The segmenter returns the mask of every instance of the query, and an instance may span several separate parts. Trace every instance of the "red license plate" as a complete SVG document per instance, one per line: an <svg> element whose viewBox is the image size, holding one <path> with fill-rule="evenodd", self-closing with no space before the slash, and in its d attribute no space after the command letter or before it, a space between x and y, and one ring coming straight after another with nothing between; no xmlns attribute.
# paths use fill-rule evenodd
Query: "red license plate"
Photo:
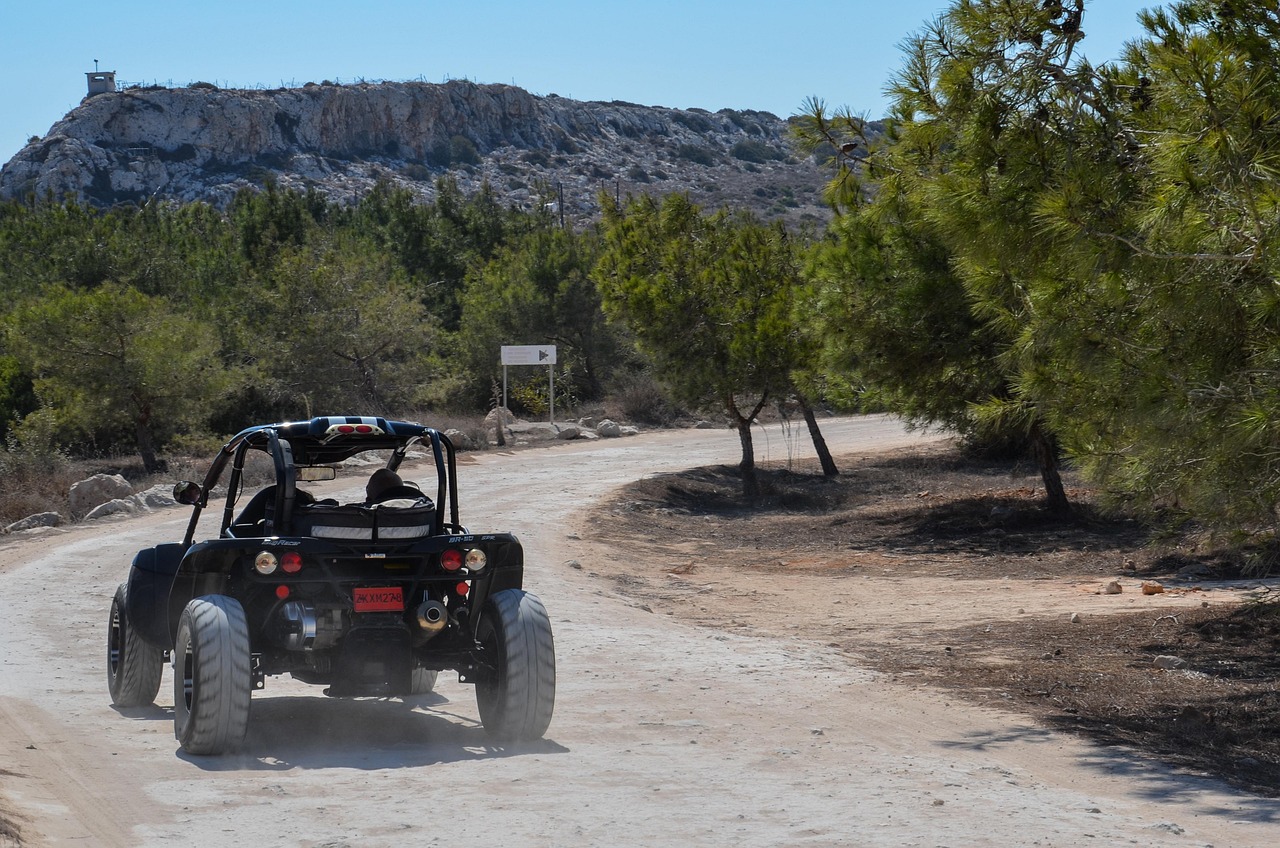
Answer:
<svg viewBox="0 0 1280 848"><path fill-rule="evenodd" d="M353 592L354 608L355 612L400 612L404 610L403 592L401 587L356 587Z"/></svg>

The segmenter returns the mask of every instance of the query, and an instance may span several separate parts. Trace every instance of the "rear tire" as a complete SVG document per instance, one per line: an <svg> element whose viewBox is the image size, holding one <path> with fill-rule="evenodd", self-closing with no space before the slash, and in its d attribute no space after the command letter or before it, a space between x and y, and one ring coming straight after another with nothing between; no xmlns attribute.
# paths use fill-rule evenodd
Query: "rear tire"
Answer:
<svg viewBox="0 0 1280 848"><path fill-rule="evenodd" d="M247 731L252 685L250 640L245 613L239 601L225 596L211 595L193 599L184 609L179 622L173 659L174 681L174 733L183 750L194 755L214 755L226 753L240 747Z"/></svg>
<svg viewBox="0 0 1280 848"><path fill-rule="evenodd" d="M116 590L110 609L107 649L107 681L113 704L120 707L139 707L153 704L160 688L164 662L164 651L145 642L128 622L126 611L127 584L123 583Z"/></svg>
<svg viewBox="0 0 1280 848"><path fill-rule="evenodd" d="M534 741L543 736L551 721L554 705L556 680L554 648L550 622L544 606L535 595L516 589L508 589L493 594L484 606L477 632L486 660L494 669L490 677L477 681L476 690L479 713L486 732L497 742L504 743Z"/></svg>

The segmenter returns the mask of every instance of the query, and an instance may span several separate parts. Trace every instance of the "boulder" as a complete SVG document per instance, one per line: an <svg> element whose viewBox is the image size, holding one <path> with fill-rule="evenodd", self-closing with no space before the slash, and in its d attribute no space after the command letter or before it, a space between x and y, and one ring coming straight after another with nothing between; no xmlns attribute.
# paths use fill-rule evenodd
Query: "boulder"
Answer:
<svg viewBox="0 0 1280 848"><path fill-rule="evenodd" d="M560 440L573 440L579 438L583 432L581 428L575 425L564 425L558 431L556 438Z"/></svg>
<svg viewBox="0 0 1280 848"><path fill-rule="evenodd" d="M605 419L600 421L596 429L597 433L604 438L614 438L622 436L621 426L610 419Z"/></svg>
<svg viewBox="0 0 1280 848"><path fill-rule="evenodd" d="M137 502L131 499L114 499L95 507L85 516L85 520L95 520L112 515L124 513L133 514L143 510Z"/></svg>
<svg viewBox="0 0 1280 848"><path fill-rule="evenodd" d="M74 514L84 514L111 500L127 497L132 494L132 486L120 475L98 474L72 485L69 491L70 510Z"/></svg>
<svg viewBox="0 0 1280 848"><path fill-rule="evenodd" d="M469 451L476 450L476 443L466 432L453 428L444 431L445 437L449 439L456 449L462 451Z"/></svg>
<svg viewBox="0 0 1280 848"><path fill-rule="evenodd" d="M58 527L62 521L61 516L56 512L45 512L29 516L4 527L4 533L11 533L40 528Z"/></svg>
<svg viewBox="0 0 1280 848"><path fill-rule="evenodd" d="M496 407L487 414L484 420L484 426L486 430L492 430L501 424L501 426L508 427L515 423L516 419L513 413L508 409L501 407Z"/></svg>
<svg viewBox="0 0 1280 848"><path fill-rule="evenodd" d="M145 510L160 509L171 507L177 504L172 495L172 487L165 484L158 484L148 489L138 493L128 498Z"/></svg>

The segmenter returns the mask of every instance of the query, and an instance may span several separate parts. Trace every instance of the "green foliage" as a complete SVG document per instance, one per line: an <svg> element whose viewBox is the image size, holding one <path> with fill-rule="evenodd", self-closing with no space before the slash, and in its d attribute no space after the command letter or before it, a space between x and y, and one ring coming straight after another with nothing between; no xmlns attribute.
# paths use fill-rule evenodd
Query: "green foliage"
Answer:
<svg viewBox="0 0 1280 848"><path fill-rule="evenodd" d="M473 142L464 136L454 134L450 139L450 160L452 164L459 164L478 165L480 161L480 156Z"/></svg>
<svg viewBox="0 0 1280 848"><path fill-rule="evenodd" d="M245 296L240 314L246 337L272 340L270 344L251 351L247 364L260 379L255 389L275 401L286 414L318 414L325 409L368 410L381 415L442 400L449 384L441 379L439 326L420 301L410 293L385 256L355 244L328 243L318 239L309 247L280 254L268 277Z"/></svg>
<svg viewBox="0 0 1280 848"><path fill-rule="evenodd" d="M890 85L895 102L883 142L868 144L859 121L812 104L804 132L834 153L840 170L828 196L846 211L827 264L829 278L845 283L848 313L869 310L871 334L856 343L857 365L881 383L883 360L911 314L925 317L919 337L944 332L940 356L959 373L981 378L955 386L915 384L906 373L890 374L890 394L907 395L906 411L946 422L967 395L971 427L1056 436L1076 461L1120 499L1149 511L1194 518L1219 528L1273 531L1280 499L1280 380L1280 311L1274 285L1280 221L1280 120L1280 14L1272 4L1193 0L1142 13L1143 36L1130 42L1120 63L1095 68L1082 56L1087 17L1083 2L1041 3L1030 0L960 0L906 44L904 67ZM964 320L948 321L918 296L929 285L942 288L937 298L965 311ZM936 389L956 401L939 409L926 395ZM929 346L921 343L905 352L924 365Z"/></svg>
<svg viewBox="0 0 1280 848"><path fill-rule="evenodd" d="M471 381L467 397L473 403L482 402L493 380L500 379L499 352L502 344L556 343L559 362L568 368L566 391L587 399L598 399L613 369L626 358L625 344L618 329L606 323L596 285L590 275L598 255L599 235L591 231L579 234L544 225L516 237L490 261L469 276L463 296L463 318L458 340L458 357Z"/></svg>
<svg viewBox="0 0 1280 848"><path fill-rule="evenodd" d="M707 217L683 195L670 195L660 204L649 197L634 199L623 209L604 196L605 251L595 273L607 312L626 323L679 399L695 407L722 406L737 425L743 445L742 468L745 494L752 498L757 492L749 428L769 397L789 391L799 351L794 310L799 274L794 253L785 231L742 216L735 217L723 212Z"/></svg>
<svg viewBox="0 0 1280 848"><path fill-rule="evenodd" d="M761 141L752 139L746 139L735 143L729 152L735 158L745 162L760 164L785 158L784 154Z"/></svg>
<svg viewBox="0 0 1280 848"><path fill-rule="evenodd" d="M15 422L39 407L29 373L23 370L20 362L16 357L9 355L0 355L0 422L4 423L5 430Z"/></svg>
<svg viewBox="0 0 1280 848"><path fill-rule="evenodd" d="M698 145L688 144L679 144L676 150L677 157L704 166L713 166L716 161L715 153L706 148Z"/></svg>
<svg viewBox="0 0 1280 848"><path fill-rule="evenodd" d="M551 340L560 345L565 395L596 398L618 364L636 356L621 332L606 325L589 271L598 252L599 234L553 231L548 215L504 208L487 187L465 197L453 180L441 179L433 203L420 203L408 192L382 184L354 208L330 205L317 195L267 188L239 193L225 212L200 204L99 209L71 203L0 204L0 318L8 333L0 360L0 432L11 431L32 445L70 446L80 453L135 449L151 455L180 443L200 442L205 430L224 435L252 423L337 411L397 413L461 402L483 406L501 342ZM474 288L466 332L461 332L464 287ZM106 344L110 326L116 326L119 351Z"/></svg>
<svg viewBox="0 0 1280 848"><path fill-rule="evenodd" d="M32 373L35 393L50 408L63 431L110 442L133 436L134 444L148 471L159 469L156 453L157 434L172 433L192 424L196 414L225 386L225 373L217 356L217 340L207 326L175 313L167 302L115 284L105 284L87 292L59 289L14 311L6 333L7 342Z"/></svg>

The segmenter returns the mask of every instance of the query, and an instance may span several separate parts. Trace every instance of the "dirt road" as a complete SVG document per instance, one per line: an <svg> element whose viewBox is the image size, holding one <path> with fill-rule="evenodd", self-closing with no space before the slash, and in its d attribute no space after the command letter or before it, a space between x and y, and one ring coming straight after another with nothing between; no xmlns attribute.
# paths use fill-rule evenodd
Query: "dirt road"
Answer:
<svg viewBox="0 0 1280 848"><path fill-rule="evenodd" d="M304 846L504 845L509 846L1078 846L1272 846L1280 843L1280 802L1235 793L1215 782L1177 775L1117 749L1098 748L1018 720L881 678L818 643L732 635L648 610L590 572L609 551L591 543L582 515L613 487L656 471L735 460L738 442L730 431L671 431L618 440L476 456L461 469L463 520L474 529L513 529L527 546L526 586L543 598L554 622L559 684L556 711L546 742L520 751L491 749L478 724L472 689L443 674L437 693L417 701L327 700L316 688L273 677L255 696L247 751L236 758L192 758L179 753L173 737L168 673L156 708L119 712L109 705L103 670L107 605L136 548L179 537L186 513L179 509L41 536L5 540L0 547L0 790L27 846L277 845ZM824 431L835 452L899 447L915 440L890 419L875 417L826 423ZM758 450L778 460L810 450L774 429L757 437ZM327 493L355 495L359 479L347 478Z"/></svg>

